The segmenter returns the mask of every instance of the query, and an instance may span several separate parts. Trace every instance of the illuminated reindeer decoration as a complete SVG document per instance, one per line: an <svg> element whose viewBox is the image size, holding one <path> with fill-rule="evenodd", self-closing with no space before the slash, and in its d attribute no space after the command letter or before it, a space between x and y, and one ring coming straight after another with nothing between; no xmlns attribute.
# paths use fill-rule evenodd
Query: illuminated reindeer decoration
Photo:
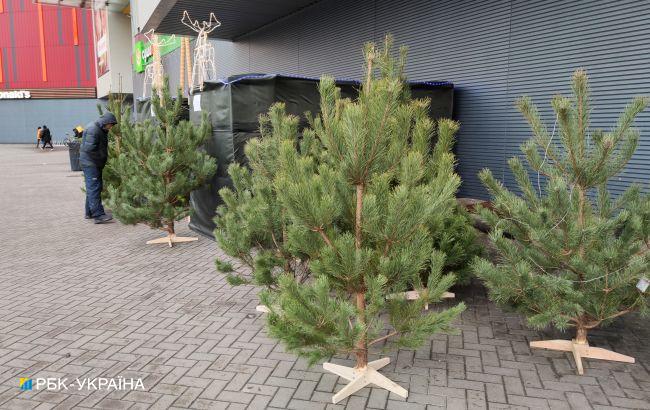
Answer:
<svg viewBox="0 0 650 410"><path fill-rule="evenodd" d="M160 91L163 84L164 74L164 70L161 59L160 48L169 45L175 41L175 34L162 40L159 39L158 35L154 34L154 28L144 33L145 36L150 45L152 54L152 63L145 68L143 84L143 93L142 97L145 98L147 93L147 84L151 84L152 94L154 89Z"/></svg>
<svg viewBox="0 0 650 410"><path fill-rule="evenodd" d="M193 90L195 86L199 86L202 91L205 80L216 80L215 53L214 47L208 41L208 35L221 25L214 14L210 12L209 21L204 21L200 23L196 20L191 19L187 11L184 11L181 22L188 27L197 33L197 38L194 50L194 62L190 84L190 90Z"/></svg>

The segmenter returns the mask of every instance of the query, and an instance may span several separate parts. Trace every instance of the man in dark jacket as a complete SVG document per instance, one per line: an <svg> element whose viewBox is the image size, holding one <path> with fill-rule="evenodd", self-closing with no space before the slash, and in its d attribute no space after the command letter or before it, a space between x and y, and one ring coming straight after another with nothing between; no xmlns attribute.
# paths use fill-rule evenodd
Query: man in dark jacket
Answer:
<svg viewBox="0 0 650 410"><path fill-rule="evenodd" d="M92 218L96 224L103 223L110 221L112 217L106 214L103 207L101 199L101 194L103 189L102 172L108 158L108 131L117 123L116 118L112 113L107 112L97 120L87 125L83 135L82 142L80 148L80 164L84 174L86 189L85 215L86 219Z"/></svg>

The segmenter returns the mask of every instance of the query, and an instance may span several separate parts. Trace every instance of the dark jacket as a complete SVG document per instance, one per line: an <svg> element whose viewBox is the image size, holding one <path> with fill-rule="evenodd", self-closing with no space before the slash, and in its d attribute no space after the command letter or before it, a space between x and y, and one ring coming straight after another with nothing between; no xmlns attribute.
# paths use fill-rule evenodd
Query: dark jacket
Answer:
<svg viewBox="0 0 650 410"><path fill-rule="evenodd" d="M41 140L45 142L50 142L52 138L51 135L49 128L45 127L41 129Z"/></svg>
<svg viewBox="0 0 650 410"><path fill-rule="evenodd" d="M80 165L83 167L92 167L103 168L107 162L108 156L108 133L103 127L108 124L116 124L116 118L112 113L107 112L97 121L87 125L83 133L82 142L80 148Z"/></svg>

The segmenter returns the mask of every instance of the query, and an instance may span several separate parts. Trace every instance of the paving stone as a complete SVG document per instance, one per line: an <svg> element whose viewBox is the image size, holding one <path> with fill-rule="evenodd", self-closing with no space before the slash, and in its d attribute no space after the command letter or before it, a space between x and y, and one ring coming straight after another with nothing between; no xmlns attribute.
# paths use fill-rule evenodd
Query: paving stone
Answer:
<svg viewBox="0 0 650 410"><path fill-rule="evenodd" d="M494 402L505 403L507 402L503 384L485 383L485 389L487 397L487 402Z"/></svg>
<svg viewBox="0 0 650 410"><path fill-rule="evenodd" d="M267 408L270 401L272 397L268 396L256 395L252 401L248 404L247 409L254 410L263 410Z"/></svg>
<svg viewBox="0 0 650 410"><path fill-rule="evenodd" d="M366 403L368 399L369 398L357 396L352 396L348 398L346 406L346 410L358 410L366 408Z"/></svg>
<svg viewBox="0 0 650 410"><path fill-rule="evenodd" d="M447 409L450 410L466 410L467 408L467 401L464 399L466 398L447 397L446 401Z"/></svg>
<svg viewBox="0 0 650 410"><path fill-rule="evenodd" d="M610 400L612 405L621 407L625 408L642 409L650 409L650 402L646 400L633 399L618 397L611 397Z"/></svg>
<svg viewBox="0 0 650 410"><path fill-rule="evenodd" d="M587 409L591 408L591 405L587 399L584 394L580 393L572 392L567 392L566 397L568 402L573 409Z"/></svg>
<svg viewBox="0 0 650 410"><path fill-rule="evenodd" d="M465 380L452 379L448 379L448 386L450 387L464 389L471 390L484 391L484 383L475 381Z"/></svg>
<svg viewBox="0 0 650 410"><path fill-rule="evenodd" d="M563 391L582 392L582 389L580 385L573 383L566 382L544 381L542 386L548 389L552 390Z"/></svg>
<svg viewBox="0 0 650 410"><path fill-rule="evenodd" d="M321 403L302 400L294 399L291 400L286 408L290 409L301 410L318 410L326 408L326 403Z"/></svg>
<svg viewBox="0 0 650 410"><path fill-rule="evenodd" d="M367 402L367 408L383 409L385 408L388 396L388 392L386 390L378 388L372 388Z"/></svg>
<svg viewBox="0 0 650 410"><path fill-rule="evenodd" d="M571 410L571 406L569 404L566 400L566 399L561 400L557 400L549 399L548 404L551 410ZM584 409L588 409L591 407L587 407Z"/></svg>
<svg viewBox="0 0 650 410"><path fill-rule="evenodd" d="M527 387L525 390L527 396L548 399L565 400L566 397L564 392L562 391L544 389L530 388Z"/></svg>
<svg viewBox="0 0 650 410"><path fill-rule="evenodd" d="M217 397L218 400L245 404L249 404L255 395L247 393L223 390Z"/></svg>
<svg viewBox="0 0 650 410"><path fill-rule="evenodd" d="M548 409L549 407L547 400L543 399L526 396L508 395L508 403L516 405L525 406L534 409Z"/></svg>
<svg viewBox="0 0 650 410"><path fill-rule="evenodd" d="M621 387L618 384L613 376L606 378L599 378L598 380L601 387L603 391L608 397L610 396L625 397L625 393Z"/></svg>
<svg viewBox="0 0 650 410"><path fill-rule="evenodd" d="M288 405L295 390L288 388L284 388L282 386L274 396L269 405L280 408L286 408Z"/></svg>
<svg viewBox="0 0 650 410"><path fill-rule="evenodd" d="M469 390L467 392L467 401L468 409L487 409L487 404L484 392Z"/></svg>
<svg viewBox="0 0 650 410"><path fill-rule="evenodd" d="M387 409L396 410L426 410L427 406L422 404L416 403L412 403L400 401L389 400L387 404Z"/></svg>
<svg viewBox="0 0 650 410"><path fill-rule="evenodd" d="M299 385L295 392L293 397L300 400L309 400L312 394L316 387L317 383L313 381L302 380Z"/></svg>
<svg viewBox="0 0 650 410"><path fill-rule="evenodd" d="M638 390L639 388L638 384L635 381L631 374L622 372L611 372L618 383L622 388L634 389Z"/></svg>
<svg viewBox="0 0 650 410"><path fill-rule="evenodd" d="M530 387L535 388L543 388L539 376L536 371L521 370L520 372L523 383L526 388Z"/></svg>
<svg viewBox="0 0 650 410"><path fill-rule="evenodd" d="M488 403L488 408L491 410L528 410L531 409L527 406L518 406L510 404L496 403Z"/></svg>
<svg viewBox="0 0 650 410"><path fill-rule="evenodd" d="M409 392L408 402L410 402L428 405L430 404L436 406L444 407L446 402L445 396L440 396L429 394L413 393Z"/></svg>

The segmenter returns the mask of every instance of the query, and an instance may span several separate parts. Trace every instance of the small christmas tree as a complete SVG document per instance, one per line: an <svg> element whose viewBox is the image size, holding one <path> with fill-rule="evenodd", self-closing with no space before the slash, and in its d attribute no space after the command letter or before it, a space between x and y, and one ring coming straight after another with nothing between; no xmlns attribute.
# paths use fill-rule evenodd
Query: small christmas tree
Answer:
<svg viewBox="0 0 650 410"><path fill-rule="evenodd" d="M559 145L543 124L536 108L527 96L518 100L517 106L532 128L533 138L521 146L528 164L537 178L546 178L545 191L541 190L541 184L532 182L526 168L518 157L512 158L509 163L521 191L521 196L509 191L486 168L479 175L492 195L494 210L482 210L481 215L493 229L490 236L502 256L495 264L477 259L474 266L477 275L484 280L493 299L500 304L511 306L526 315L531 326L541 328L552 325L560 329L575 328L576 336L573 341L559 340L531 342L531 346L573 352L579 374L583 374L581 357L633 362L633 358L602 349L587 346L587 331L607 324L617 317L638 309L647 314L648 294L637 288L637 284L649 271L650 202L637 185L613 200L606 186L608 181L622 171L636 149L639 133L631 127L635 118L648 104L648 98L635 98L625 109L615 127L609 132L589 129L590 102L588 80L585 70L576 70L572 80L573 99L556 96L551 103L556 113L559 127Z"/></svg>
<svg viewBox="0 0 650 410"><path fill-rule="evenodd" d="M179 89L177 99L171 99L167 79L161 93L153 93L152 104L156 117L155 123L151 121L133 124L124 117L121 123L121 153L111 161L113 168L121 180L120 186L109 186L110 203L115 215L121 222L129 224L144 223L153 228L161 228L167 232L167 237L150 241L146 243L169 243L193 241L198 238L177 237L175 233L174 223L190 213L189 193L203 184L216 170L216 165L213 159L200 149L212 131L206 114L199 128L187 121L180 120L182 112L182 95Z"/></svg>
<svg viewBox="0 0 650 410"><path fill-rule="evenodd" d="M254 283L267 286L260 296L268 313L269 334L283 342L290 350L308 358L311 364L336 353L351 354L357 359L354 369L325 362L325 368L351 382L332 399L335 403L371 383L405 397L408 392L377 372L389 358L368 362L370 347L392 342L394 347L418 347L434 332L450 330L453 319L464 309L464 305L423 314L425 305L439 301L455 280L454 274L442 275L446 254L435 248L430 226L440 226L456 209L455 193L461 180L453 171L454 158L450 151L458 124L450 120L439 121L436 149L430 150L435 124L427 117L428 101L411 100L403 77L404 51L399 61L390 57L390 42L388 38L384 50L378 50L371 44L366 47L366 77L356 101L342 99L332 77L324 77L320 83L321 113L299 139L297 117L286 115L283 105L276 105L262 121L262 138L250 142L246 149L252 171L234 164L230 169L235 190L221 190L225 205L218 212L216 237L227 253L237 256L253 267ZM420 297L410 302L402 294L413 288ZM426 268L429 272L423 282L421 274ZM230 277L233 282L241 281L240 277Z"/></svg>

